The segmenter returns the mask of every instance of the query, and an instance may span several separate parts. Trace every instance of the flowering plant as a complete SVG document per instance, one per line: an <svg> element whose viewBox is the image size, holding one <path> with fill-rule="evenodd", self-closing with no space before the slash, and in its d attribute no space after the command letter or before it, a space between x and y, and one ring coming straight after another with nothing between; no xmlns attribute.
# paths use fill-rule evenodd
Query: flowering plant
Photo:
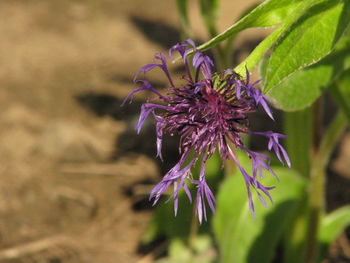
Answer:
<svg viewBox="0 0 350 263"><path fill-rule="evenodd" d="M196 212L200 222L206 218L205 198L211 210L215 212L215 198L205 179L205 162L218 150L223 163L230 158L234 161L242 174L247 188L250 209L254 212L254 207L251 194L251 188L255 189L261 201L266 204L261 192L271 199L269 191L275 187L266 187L257 180L263 177L262 169L265 169L277 177L269 165L270 159L266 155L250 150L243 145L242 136L246 134L264 136L268 138L268 149L273 150L280 161L285 160L290 167L290 160L285 150L279 142L279 138L285 138L286 136L271 131L263 132L249 131L248 115L257 111L260 104L268 116L273 119L272 113L267 103L268 99L256 86L258 82L251 84L248 69L246 73L246 78L245 82L238 74L231 70L227 70L223 73L212 73L213 61L197 49L192 40L186 40L181 44L177 44L169 50L169 56L173 59L172 52L177 51L183 59L186 75L182 77L185 83L178 87L174 83L168 69L165 55L161 53L155 54L155 60L159 63L148 64L142 67L135 78L135 82L141 82L142 86L134 90L126 97L125 102L136 92L146 90L153 92L157 97L142 105L139 121L136 126L138 133L147 117L152 113L156 122L157 148L157 156L162 159L162 138L165 133L180 135L179 149L181 156L179 162L165 175L161 181L151 192L150 199L154 199L153 205L172 184L175 216L177 214L179 190L183 188L187 195L189 200L192 201L191 194L186 182L197 185L196 206ZM159 94L146 79L138 80L138 74L147 72L157 67L161 69L169 82L166 95ZM240 163L230 145L240 149L247 153L251 159L252 165L252 175L249 175ZM191 169L198 160L201 164L199 178L192 178ZM188 53L192 51L193 55L192 59L188 59ZM194 68L194 74L191 73L191 63ZM157 105L156 100L161 101ZM157 115L156 111L162 112Z"/></svg>
<svg viewBox="0 0 350 263"><path fill-rule="evenodd" d="M124 101L128 101L135 92L148 91L154 94L142 107L136 127L139 133L146 118L151 115L155 121L157 156L162 159L163 134L178 135L180 158L178 163L167 172L149 194L154 204L173 187L170 198L174 200L175 216L179 205L186 196L191 201L195 192L194 207L200 223L210 217L206 214L207 206L215 213L211 218L212 230L205 229L206 224L202 224L200 233L196 236L198 225L185 216L193 213L180 213L176 219L159 205L150 228L153 234L149 239L164 235L170 238L169 262L216 262L217 257L205 254L212 248L218 248L218 261L228 263L267 263L273 261L276 247L281 247L284 253L276 261L290 263L298 262L315 263L326 256L328 247L350 222L350 206L345 206L330 213L325 213L325 187L326 169L333 151L350 119L350 2L346 0L267 0L245 12L241 19L219 34L215 24L218 13L219 0L199 0L201 14L211 39L198 47L189 39L169 49L169 58L183 61L185 73L180 82L173 79L168 68L166 55L157 52L154 63L141 67L134 81L142 85L130 93ZM239 32L249 28L267 28L274 28L237 67L231 66L232 44ZM260 110L274 121L271 106L283 111L284 129L282 133L253 130L249 122L250 115ZM226 176L218 186L209 183L208 167L216 155L222 162L214 167L215 175L227 160L232 160L237 169L225 172L239 176ZM327 127L323 124L322 113L327 104L322 103L323 92L327 89L338 107L338 112ZM168 81L165 92L158 91L143 77L139 77L156 68L161 69ZM177 0L184 39L191 38L191 26L187 0ZM243 138L260 136L271 153L253 151ZM194 242L209 235L210 243L200 252ZM259 65L261 82L250 82L250 73ZM273 199L274 204L265 208L253 203L259 198L265 206L265 197ZM222 69L214 72L214 62L201 52L212 48L216 68ZM272 165L274 158L290 167L293 161L293 169ZM179 241L182 245L183 255L188 255L187 259L179 258ZM287 152L281 144L280 139L285 139ZM255 220L248 211L257 213ZM272 181L277 175L280 182ZM172 57L177 52L181 58Z"/></svg>

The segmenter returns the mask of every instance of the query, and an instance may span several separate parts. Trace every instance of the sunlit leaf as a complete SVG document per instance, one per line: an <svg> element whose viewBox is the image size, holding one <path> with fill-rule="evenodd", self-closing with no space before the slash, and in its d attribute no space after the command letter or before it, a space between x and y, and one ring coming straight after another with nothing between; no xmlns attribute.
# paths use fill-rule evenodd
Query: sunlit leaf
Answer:
<svg viewBox="0 0 350 263"><path fill-rule="evenodd" d="M264 91L268 92L276 88L280 89L284 92L279 84L293 73L299 70L315 63L330 53L333 49L335 45L341 37L344 31L350 22L350 2L347 0L334 0L332 1L327 1L321 4L313 6L282 38L274 49L270 57L264 78ZM309 72L312 80L319 78L323 73L318 72ZM299 80L304 76L299 76L290 81L298 82L297 85L301 84ZM315 94L307 94L304 96L315 96ZM296 96L304 95L298 93ZM297 74L306 74L302 72ZM310 82L305 85L310 85Z"/></svg>
<svg viewBox="0 0 350 263"><path fill-rule="evenodd" d="M293 111L302 109L311 105L322 93L326 88L338 78L346 70L350 67L350 42L346 39L344 39L344 43L339 43L339 47L334 52L317 63L304 69L296 71L285 79L268 93L267 94L275 103L276 107L280 108L287 111Z"/></svg>
<svg viewBox="0 0 350 263"><path fill-rule="evenodd" d="M274 202L267 209L259 202L259 198L255 195L253 197L256 209L256 218L254 219L249 208L248 200L245 185L241 174L237 172L231 177L227 178L220 188L218 196L217 213L214 218L214 230L220 253L220 262L226 263L266 263L272 260L277 243L286 225L288 217L292 213L305 186L304 180L294 171L290 169L275 166L274 170L279 176L280 180L278 183L272 175L266 175L263 181L264 185L270 186L274 185L277 187L271 191ZM249 160L243 163L249 164Z"/></svg>
<svg viewBox="0 0 350 263"><path fill-rule="evenodd" d="M199 49L204 50L216 45L222 41L227 39L232 36L245 29L255 27L269 27L274 26L285 23L290 24L296 20L311 6L319 2L321 2L324 0L266 0L245 16L226 30L212 39L200 46Z"/></svg>
<svg viewBox="0 0 350 263"><path fill-rule="evenodd" d="M321 247L321 253L320 257L322 258L326 255L329 245L332 244L345 228L350 225L350 206L345 206L330 213L322 218L319 235L319 240Z"/></svg>

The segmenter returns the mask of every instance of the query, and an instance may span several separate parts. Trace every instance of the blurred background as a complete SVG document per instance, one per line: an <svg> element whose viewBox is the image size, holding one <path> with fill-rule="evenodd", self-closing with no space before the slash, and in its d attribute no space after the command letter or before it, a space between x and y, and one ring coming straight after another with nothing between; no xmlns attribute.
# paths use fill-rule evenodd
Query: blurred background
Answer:
<svg viewBox="0 0 350 263"><path fill-rule="evenodd" d="M177 159L176 141L169 140L165 142L165 163L155 160L155 133L150 121L140 136L133 130L141 105L148 93L136 94L133 104L120 108L121 101L135 86L131 80L141 66L152 61L153 54L158 51L165 51L180 40L179 21L174 0L168 0L7 0L0 0L0 37L0 128L0 262L104 262L131 262L146 263L166 252L162 242L147 248L140 245L140 241L152 214L152 209L147 200L150 189ZM332 177L334 187L329 190L328 198L342 201L330 203L332 209L349 201L350 171L347 159L349 155L350 136L346 136L332 169L339 172ZM221 0L219 29L223 30L239 17L242 11L257 1L251 0ZM236 43L235 59L245 56L262 38L263 31L248 30L242 34ZM203 42L208 39L199 15L196 1L192 1L191 21L197 43ZM151 73L150 78L157 88L165 87L166 82L161 74ZM334 249L341 249L343 254L349 253L348 239L344 235L342 241L346 245L339 245ZM181 69L176 64L171 66L173 74L180 73Z"/></svg>

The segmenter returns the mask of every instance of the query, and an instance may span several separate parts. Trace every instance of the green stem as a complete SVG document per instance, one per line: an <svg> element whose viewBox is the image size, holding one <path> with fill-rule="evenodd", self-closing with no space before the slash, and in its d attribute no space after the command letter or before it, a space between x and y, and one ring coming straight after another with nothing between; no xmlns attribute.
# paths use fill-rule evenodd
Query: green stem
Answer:
<svg viewBox="0 0 350 263"><path fill-rule="evenodd" d="M312 149L313 153L317 152L320 146L320 145L322 138L322 129L323 129L322 125L324 109L324 104L323 97L321 96L312 107L313 118L312 119Z"/></svg>
<svg viewBox="0 0 350 263"><path fill-rule="evenodd" d="M287 151L290 157L293 168L305 177L309 177L310 161L310 152L304 149L310 149L311 147L312 136L311 131L311 107L301 111L293 112L284 112L284 129L287 136L286 143Z"/></svg>
<svg viewBox="0 0 350 263"><path fill-rule="evenodd" d="M188 243L189 247L192 251L193 253L194 243L194 242L197 236L198 232L199 225L198 224L198 220L196 214L196 205L194 201L193 206L192 218L190 232L188 239Z"/></svg>
<svg viewBox="0 0 350 263"><path fill-rule="evenodd" d="M180 20L181 32L181 38L184 40L191 37L191 29L188 16L188 1L186 0L177 0L176 3L177 3L177 7Z"/></svg>
<svg viewBox="0 0 350 263"><path fill-rule="evenodd" d="M224 53L223 59L223 63L225 68L232 68L233 51L232 47L234 42L236 38L235 35L234 35L227 40L229 44L226 44L223 49L223 55Z"/></svg>
<svg viewBox="0 0 350 263"><path fill-rule="evenodd" d="M342 113L338 113L336 117L333 121L324 135L313 158L310 174L311 180L310 179L309 200L309 208L310 212L308 220L308 236L306 246L306 250L305 263L315 263L317 259L318 247L318 236L321 214L324 208L325 183L326 177L326 168L335 146L347 125L347 121Z"/></svg>
<svg viewBox="0 0 350 263"><path fill-rule="evenodd" d="M215 47L213 49L213 53L216 64L218 71L222 71L226 67L225 62L225 55L224 51L220 43ZM215 21L211 21L213 22L207 23L206 27L207 26L208 33L210 38L213 38L218 34L216 26L214 22Z"/></svg>
<svg viewBox="0 0 350 263"><path fill-rule="evenodd" d="M312 142L312 118L313 108L309 107L301 111L293 112L284 112L284 129L287 136L286 143L287 150L290 157L293 169L297 170L302 175L307 179L310 175L310 161ZM302 262L305 257L305 248L307 236L306 235L308 227L308 217L307 194L305 193L299 206L294 218L292 219L290 224L291 228L287 233L285 243L286 241L286 248L284 258L284 262L289 263Z"/></svg>
<svg viewBox="0 0 350 263"><path fill-rule="evenodd" d="M350 106L345 97L340 90L340 86L338 83L334 83L330 89L329 90L332 96L335 101L347 118L350 123Z"/></svg>

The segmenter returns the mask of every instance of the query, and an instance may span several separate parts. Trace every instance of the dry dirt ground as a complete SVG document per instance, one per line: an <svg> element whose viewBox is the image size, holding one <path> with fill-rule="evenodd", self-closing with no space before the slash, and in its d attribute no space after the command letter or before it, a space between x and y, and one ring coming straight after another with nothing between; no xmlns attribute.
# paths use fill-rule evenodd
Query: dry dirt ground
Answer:
<svg viewBox="0 0 350 263"><path fill-rule="evenodd" d="M119 105L124 97L133 89L132 76L144 64L150 62L154 51L164 51L179 40L178 21L174 0L156 0L84 0L0 0L0 106L1 110L0 121L0 262L90 262L94 263L125 262L151 262L149 257L137 253L139 241L151 215L150 207L141 203L148 193L149 185L143 182L155 182L168 166L159 164L155 159L153 130L138 137L133 128L143 96L137 96L134 104L121 109ZM230 24L244 8L255 1L234 1L224 0L221 7L220 29ZM191 17L196 37L203 40L206 36L195 5L196 1L192 1ZM256 41L259 37L252 30L237 42L244 53L246 40ZM165 81L155 73L152 78L160 87Z"/></svg>

